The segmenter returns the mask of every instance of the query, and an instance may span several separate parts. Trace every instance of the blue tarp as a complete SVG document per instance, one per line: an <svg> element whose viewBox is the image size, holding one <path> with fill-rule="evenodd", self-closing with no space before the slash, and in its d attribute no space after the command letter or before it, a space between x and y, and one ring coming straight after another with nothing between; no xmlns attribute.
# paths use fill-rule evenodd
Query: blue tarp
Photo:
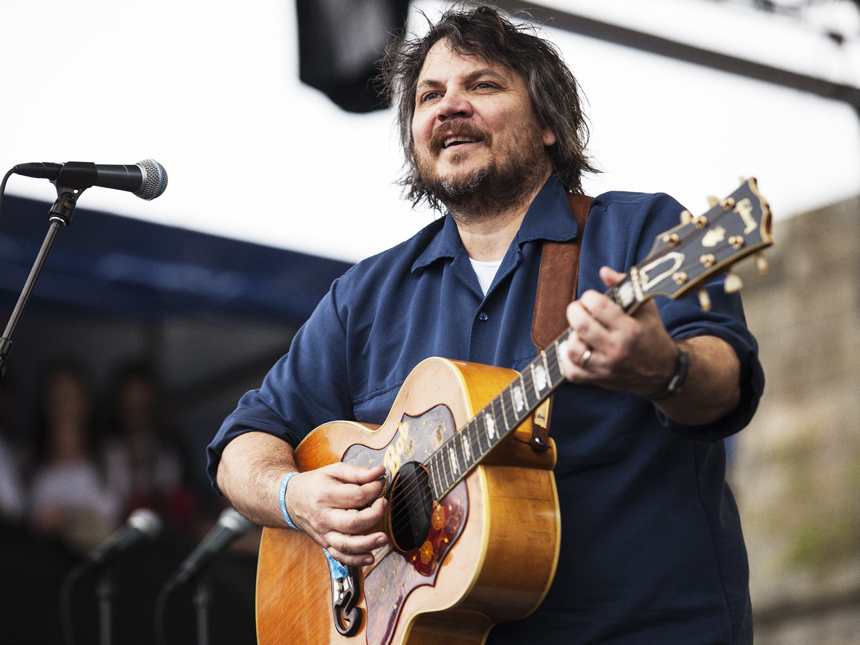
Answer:
<svg viewBox="0 0 860 645"><path fill-rule="evenodd" d="M72 308L145 319L157 319L172 315L261 316L299 325L308 317L333 280L350 267L348 263L158 224L78 207L70 225L60 230L28 306ZM9 312L0 314L4 326L48 231L50 203L6 195L0 225L0 301Z"/></svg>

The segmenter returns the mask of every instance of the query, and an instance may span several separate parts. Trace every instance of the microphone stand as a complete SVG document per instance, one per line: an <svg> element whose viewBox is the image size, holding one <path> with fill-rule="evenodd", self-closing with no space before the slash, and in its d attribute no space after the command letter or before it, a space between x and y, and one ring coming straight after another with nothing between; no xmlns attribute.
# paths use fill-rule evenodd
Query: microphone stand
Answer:
<svg viewBox="0 0 860 645"><path fill-rule="evenodd" d="M196 607L197 641L198 645L209 645L209 605L212 595L211 587L208 574L201 577L197 584L194 599L194 603Z"/></svg>
<svg viewBox="0 0 860 645"><path fill-rule="evenodd" d="M56 183L58 196L50 211L49 228L44 241L21 293L3 334L0 338L0 380L5 375L7 359L12 347L11 338L16 328L23 311L27 304L59 230L70 224L78 198L84 189L63 186L58 179Z"/></svg>
<svg viewBox="0 0 860 645"><path fill-rule="evenodd" d="M114 592L113 573L112 568L108 568L102 573L97 586L97 591L99 611L99 641L100 645L111 645L112 636L111 632L112 620L112 600Z"/></svg>
<svg viewBox="0 0 860 645"><path fill-rule="evenodd" d="M197 645L209 645L209 607L213 594L209 572L200 575L197 581L193 598L193 602L195 606L195 624L197 635ZM179 583L176 578L171 578L163 587L156 601L155 621L157 641L159 645L167 645L168 641L165 629L165 616L167 601L172 593L183 583Z"/></svg>

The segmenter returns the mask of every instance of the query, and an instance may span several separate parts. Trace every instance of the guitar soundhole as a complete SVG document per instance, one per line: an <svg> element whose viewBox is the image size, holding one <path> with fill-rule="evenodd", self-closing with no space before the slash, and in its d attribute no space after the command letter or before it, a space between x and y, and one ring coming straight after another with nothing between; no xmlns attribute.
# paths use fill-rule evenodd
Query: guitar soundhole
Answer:
<svg viewBox="0 0 860 645"><path fill-rule="evenodd" d="M428 473L424 466L415 462L408 462L401 467L394 478L389 499L390 505L390 534L396 549L402 552L408 552L423 544L430 530L433 502Z"/></svg>

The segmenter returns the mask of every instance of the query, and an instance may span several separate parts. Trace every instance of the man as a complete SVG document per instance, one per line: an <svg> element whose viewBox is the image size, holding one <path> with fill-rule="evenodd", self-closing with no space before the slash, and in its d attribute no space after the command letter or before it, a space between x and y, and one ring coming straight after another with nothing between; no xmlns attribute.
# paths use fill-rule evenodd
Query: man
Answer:
<svg viewBox="0 0 860 645"><path fill-rule="evenodd" d="M713 285L710 313L687 301L647 302L631 317L601 293L644 257L656 235L677 224L682 207L668 196L610 192L594 199L584 234L571 215L566 190L581 191L581 172L592 170L584 151L585 128L574 79L552 46L486 7L446 13L424 38L398 44L384 59L389 90L398 103L409 196L445 208L447 215L397 247L358 264L337 281L258 391L247 393L210 446L210 477L241 513L264 526L287 527L285 516L343 564L366 565L388 538L381 532L366 533L380 522L386 502L380 495L383 467L365 468L338 463L294 476L293 448L312 428L335 418L382 424L403 380L422 358L438 356L521 369L537 355L530 333L543 242L582 239L578 299L566 309L572 331L563 355L567 381L555 394L551 428L558 455L556 475L562 524L560 557L553 585L538 611L528 618L491 631L488 642L597 643L752 643L746 557L737 510L724 480L725 454L722 439L748 424L764 385L754 340L744 326L739 300Z"/></svg>

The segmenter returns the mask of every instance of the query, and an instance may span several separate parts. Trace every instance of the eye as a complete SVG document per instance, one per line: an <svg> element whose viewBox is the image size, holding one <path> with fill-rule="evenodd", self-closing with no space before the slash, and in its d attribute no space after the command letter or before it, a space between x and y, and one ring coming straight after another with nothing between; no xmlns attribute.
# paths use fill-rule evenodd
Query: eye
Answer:
<svg viewBox="0 0 860 645"><path fill-rule="evenodd" d="M479 90L488 89L494 89L497 87L494 83L487 81L482 81L475 84L475 89Z"/></svg>
<svg viewBox="0 0 860 645"><path fill-rule="evenodd" d="M439 92L435 91L431 91L424 94L419 97L419 103L424 103L441 97L443 95Z"/></svg>

